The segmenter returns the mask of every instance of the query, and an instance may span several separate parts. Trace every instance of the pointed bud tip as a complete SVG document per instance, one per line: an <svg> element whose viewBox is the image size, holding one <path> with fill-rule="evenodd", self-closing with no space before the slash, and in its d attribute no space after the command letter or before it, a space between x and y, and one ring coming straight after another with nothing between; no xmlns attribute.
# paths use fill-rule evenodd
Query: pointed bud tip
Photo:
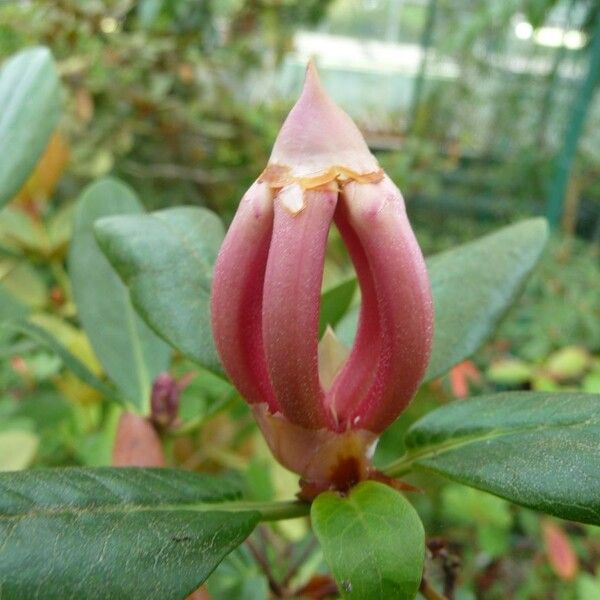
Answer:
<svg viewBox="0 0 600 600"><path fill-rule="evenodd" d="M322 102L332 102L321 82L319 74L314 60L312 57L307 64L305 72L305 78L301 95L311 95L316 99L320 96Z"/></svg>
<svg viewBox="0 0 600 600"><path fill-rule="evenodd" d="M269 162L271 169L275 165L288 168L291 177L319 179L319 184L323 183L320 176L330 172L333 180L339 173L348 174L364 175L380 171L378 163L370 152L362 135L352 120L330 97L321 83L314 61L308 63L302 93L286 119L276 140Z"/></svg>

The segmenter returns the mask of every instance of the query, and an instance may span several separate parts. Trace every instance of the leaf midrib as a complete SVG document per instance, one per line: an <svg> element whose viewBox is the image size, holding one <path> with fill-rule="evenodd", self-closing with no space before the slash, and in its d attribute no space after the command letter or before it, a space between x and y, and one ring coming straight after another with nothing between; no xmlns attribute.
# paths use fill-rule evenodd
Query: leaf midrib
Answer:
<svg viewBox="0 0 600 600"><path fill-rule="evenodd" d="M542 432L554 429L563 429L600 424L600 422L591 417L587 420L568 423L546 424L537 424L534 426L525 426L513 428L504 428L488 431L486 434L476 433L446 440L437 444L422 447L414 452L409 448L405 455L398 462L398 467L402 466L401 473L407 472L414 464L429 458L434 458L440 455L464 446L512 435L538 431ZM393 464L383 469L386 472L393 469Z"/></svg>
<svg viewBox="0 0 600 600"><path fill-rule="evenodd" d="M98 515L107 514L116 514L120 513L127 514L149 512L183 512L187 511L200 512L261 512L261 503L246 503L238 501L229 501L223 502L216 501L184 504L170 504L156 505L128 504L92 505L81 507L72 506L68 507L49 507L13 513L0 513L0 521L9 521L40 517L48 517L64 515L71 515L78 516L86 514Z"/></svg>

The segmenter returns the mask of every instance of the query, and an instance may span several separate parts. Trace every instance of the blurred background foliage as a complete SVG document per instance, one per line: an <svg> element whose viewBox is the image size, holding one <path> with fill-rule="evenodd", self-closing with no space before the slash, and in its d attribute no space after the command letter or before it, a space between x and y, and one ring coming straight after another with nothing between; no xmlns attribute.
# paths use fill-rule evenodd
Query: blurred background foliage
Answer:
<svg viewBox="0 0 600 600"><path fill-rule="evenodd" d="M383 463L397 445L397 434L428 408L475 393L504 389L579 389L600 394L600 28L600 5L594 0L7 0L0 1L0 61L30 45L48 45L57 61L65 93L62 120L35 172L14 200L0 211L0 469L72 464L108 465L119 408L100 390L72 373L73 356L99 379L105 374L78 322L66 266L75 200L84 186L101 176L113 175L132 185L148 210L182 204L205 205L229 221L243 192L264 168L277 130L299 89L306 60L314 56L329 92L357 121L385 169L402 189L422 247L428 255L472 238L525 215L546 214L555 224L555 234L542 262L523 295L488 346L426 389L381 441L378 459ZM432 539L428 568L450 598L600 599L600 533L598 529L547 519L471 489L423 478L415 482L432 494L413 496ZM262 500L291 494L296 479L272 461L246 409L230 386L175 355L170 372L188 383L181 397L180 427L164 439L171 463L198 470L246 469L249 495ZM275 567L309 598L328 589L322 559L303 523L293 522L259 530L257 544L269 542ZM208 584L215 599L265 597L269 584L246 547L231 554ZM352 271L335 231L331 239L323 286L328 287ZM27 317L26 331L6 325ZM300 558L302 564L290 575L285 569Z"/></svg>

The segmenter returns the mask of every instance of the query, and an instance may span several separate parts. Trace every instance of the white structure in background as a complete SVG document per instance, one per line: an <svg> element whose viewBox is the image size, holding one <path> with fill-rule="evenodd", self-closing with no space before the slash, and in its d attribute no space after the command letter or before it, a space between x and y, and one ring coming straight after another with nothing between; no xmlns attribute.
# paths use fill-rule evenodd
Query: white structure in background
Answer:
<svg viewBox="0 0 600 600"><path fill-rule="evenodd" d="M300 31L295 34L295 59L304 64L311 58L315 58L320 66L325 69L350 69L358 71L385 73L393 73L414 76L418 73L423 55L423 48L416 44L407 44L360 39L317 32ZM433 77L453 78L458 76L459 70L455 63L451 60L441 59L432 64L429 73Z"/></svg>

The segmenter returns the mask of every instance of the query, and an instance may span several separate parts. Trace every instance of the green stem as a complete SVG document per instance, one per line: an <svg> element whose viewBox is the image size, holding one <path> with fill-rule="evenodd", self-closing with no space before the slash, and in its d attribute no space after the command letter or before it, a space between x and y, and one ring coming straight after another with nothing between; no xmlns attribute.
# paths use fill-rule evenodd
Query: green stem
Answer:
<svg viewBox="0 0 600 600"><path fill-rule="evenodd" d="M304 502L289 500L291 501L267 502L233 502L225 504L216 504L217 509L221 509L221 507L226 506L231 510L248 510L260 512L262 516L262 521L274 521L298 518L307 516L310 512L310 504Z"/></svg>
<svg viewBox="0 0 600 600"><path fill-rule="evenodd" d="M396 460L390 463L381 470L386 475L392 477L399 477L411 471L415 458L414 456L410 457L407 453Z"/></svg>

